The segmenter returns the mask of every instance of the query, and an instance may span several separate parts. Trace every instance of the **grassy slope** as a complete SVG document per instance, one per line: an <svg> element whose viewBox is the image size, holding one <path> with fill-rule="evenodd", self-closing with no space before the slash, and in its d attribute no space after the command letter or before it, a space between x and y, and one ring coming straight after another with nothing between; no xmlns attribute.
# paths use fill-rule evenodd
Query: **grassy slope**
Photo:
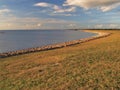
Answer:
<svg viewBox="0 0 120 90"><path fill-rule="evenodd" d="M67 47L65 48L48 51L34 53L23 55L11 57L3 59L0 59L0 90L29 90L35 90L50 89L54 90L67 89L72 90L76 89L80 89L84 90L89 89L112 90L112 89L116 90L120 90L120 31L100 31L103 32L110 32L114 33L111 36L92 41L78 45Z"/></svg>

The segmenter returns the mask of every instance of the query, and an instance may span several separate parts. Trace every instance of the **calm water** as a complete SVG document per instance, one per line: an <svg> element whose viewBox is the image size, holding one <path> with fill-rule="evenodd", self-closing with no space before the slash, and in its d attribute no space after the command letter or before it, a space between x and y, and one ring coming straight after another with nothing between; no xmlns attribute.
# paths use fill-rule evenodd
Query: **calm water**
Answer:
<svg viewBox="0 0 120 90"><path fill-rule="evenodd" d="M83 38L91 37L92 36L96 34L79 31L65 30L38 30L40 31L36 30L21 30L17 31L17 30L15 31L0 31L0 53L11 51L19 50L29 48L42 46L56 43L64 42L68 41L75 40Z"/></svg>

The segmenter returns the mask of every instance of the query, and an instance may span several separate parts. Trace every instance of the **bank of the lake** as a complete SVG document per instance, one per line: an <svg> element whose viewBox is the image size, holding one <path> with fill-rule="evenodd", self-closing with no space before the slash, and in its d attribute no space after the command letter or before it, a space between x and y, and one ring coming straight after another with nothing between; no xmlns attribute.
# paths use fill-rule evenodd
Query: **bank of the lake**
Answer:
<svg viewBox="0 0 120 90"><path fill-rule="evenodd" d="M82 30L77 31L73 30L5 30L1 31L0 29L0 53L3 53L8 52L21 50L31 48L41 47L49 45L58 43L67 42L74 40L76 40L84 38L88 38L96 35L97 34L87 32L83 32Z"/></svg>
<svg viewBox="0 0 120 90"><path fill-rule="evenodd" d="M0 89L3 90L20 90L18 89L27 90L51 90L55 89L56 90L65 89L69 89L73 90L77 89L86 90L90 89L95 90L93 89L108 90L119 90L120 88L120 46L120 31L109 30L105 31L104 30L100 30L96 32L108 33L112 33L110 36L93 40L92 40L88 42L75 45L68 47L45 51L32 53L21 55L5 58L0 58Z"/></svg>
<svg viewBox="0 0 120 90"><path fill-rule="evenodd" d="M63 42L60 43L48 45L40 47L30 48L20 50L3 53L0 53L0 58L3 58L13 56L24 54L32 53L33 52L37 52L51 50L65 47L74 45L83 43L93 40L106 37L111 35L113 33L108 33L94 32L90 32L86 30L85 30L81 32L85 32L89 33L87 32L95 34L95 36L90 36L92 37L85 36L89 38L84 38L76 40L73 40L65 42L61 43Z"/></svg>

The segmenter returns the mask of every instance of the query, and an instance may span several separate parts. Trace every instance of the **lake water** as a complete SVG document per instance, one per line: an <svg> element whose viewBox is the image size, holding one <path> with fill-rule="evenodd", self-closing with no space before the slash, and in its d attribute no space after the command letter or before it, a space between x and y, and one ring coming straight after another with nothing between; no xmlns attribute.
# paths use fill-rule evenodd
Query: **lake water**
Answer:
<svg viewBox="0 0 120 90"><path fill-rule="evenodd" d="M17 31L13 30L9 30L7 31L0 31L0 53L11 51L13 51L29 48L38 47L46 45L50 45L51 44L64 42L74 40L85 38L87 38L95 35L97 34L80 31L66 30L15 30Z"/></svg>

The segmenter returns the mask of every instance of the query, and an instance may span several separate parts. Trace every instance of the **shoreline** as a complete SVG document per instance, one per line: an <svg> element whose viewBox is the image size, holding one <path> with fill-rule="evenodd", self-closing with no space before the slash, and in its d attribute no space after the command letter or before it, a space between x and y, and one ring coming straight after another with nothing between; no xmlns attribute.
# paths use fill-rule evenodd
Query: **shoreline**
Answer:
<svg viewBox="0 0 120 90"><path fill-rule="evenodd" d="M0 53L0 58L6 58L7 57L20 55L25 54L36 52L44 51L56 49L65 47L74 45L84 43L89 41L98 39L106 37L111 35L111 33L105 33L101 32L97 31L99 32L87 30L82 30L85 32L96 33L97 35L87 38L80 39L78 40L74 40L67 42L60 43L48 45L40 47L30 48L20 50L7 52L5 53Z"/></svg>

